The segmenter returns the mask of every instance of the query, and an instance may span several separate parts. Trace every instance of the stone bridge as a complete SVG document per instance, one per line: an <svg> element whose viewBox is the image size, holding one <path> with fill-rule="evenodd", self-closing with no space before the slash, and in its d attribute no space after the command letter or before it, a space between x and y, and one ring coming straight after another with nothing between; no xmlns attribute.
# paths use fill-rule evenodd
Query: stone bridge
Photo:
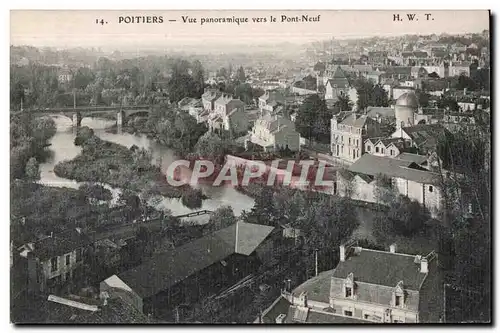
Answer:
<svg viewBox="0 0 500 333"><path fill-rule="evenodd" d="M56 114L63 115L73 120L73 126L78 127L80 126L83 117L104 115L109 114L113 114L115 115L118 127L122 125L124 120L132 116L137 116L141 115L146 116L151 112L151 105L140 105L136 106L94 106L70 108L61 108L29 109L17 112L29 112L36 115L52 115Z"/></svg>

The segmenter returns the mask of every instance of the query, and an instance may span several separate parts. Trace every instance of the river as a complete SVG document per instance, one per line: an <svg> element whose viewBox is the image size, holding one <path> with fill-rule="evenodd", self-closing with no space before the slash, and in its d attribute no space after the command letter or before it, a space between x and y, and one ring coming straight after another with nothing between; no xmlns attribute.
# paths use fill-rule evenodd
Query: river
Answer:
<svg viewBox="0 0 500 333"><path fill-rule="evenodd" d="M40 165L41 177L40 183L50 186L77 188L81 184L75 181L56 176L53 170L55 165L64 160L71 160L81 153L81 148L74 145L75 132L70 119L63 116L52 116L57 126L57 131L50 143L51 155L46 162ZM230 187L214 187L207 185L197 185L209 199L203 200L202 207L198 209L192 210L184 206L179 199L171 198L162 198L156 208L161 209L169 209L175 216L199 210L208 210L212 211L222 206L227 205L231 206L235 215L240 215L243 210L250 210L254 204L254 200ZM104 140L120 144L129 148L133 145L150 150L154 161L161 161L161 170L165 173L168 167L176 158L172 150L153 141L143 135L134 135L126 133L118 134L106 132L106 128L114 125L115 121L96 118L83 118L81 125L91 127L97 136ZM207 215L191 219L200 223L207 221ZM114 189L107 186L112 191L115 202L120 189Z"/></svg>

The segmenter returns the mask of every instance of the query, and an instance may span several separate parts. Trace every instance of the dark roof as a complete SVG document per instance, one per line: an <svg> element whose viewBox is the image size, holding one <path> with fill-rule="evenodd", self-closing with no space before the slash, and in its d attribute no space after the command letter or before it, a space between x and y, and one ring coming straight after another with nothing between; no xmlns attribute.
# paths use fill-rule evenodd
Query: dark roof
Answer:
<svg viewBox="0 0 500 333"><path fill-rule="evenodd" d="M410 153L401 153L395 158L402 160L413 162L420 165L428 160L428 157L425 155L421 155Z"/></svg>
<svg viewBox="0 0 500 333"><path fill-rule="evenodd" d="M444 127L440 124L418 124L413 126L407 127L403 127L402 129L414 142L418 148L423 149L435 149L438 142L438 140L441 136L446 137L452 134Z"/></svg>
<svg viewBox="0 0 500 333"><path fill-rule="evenodd" d="M40 240L35 243L33 252L36 257L43 261L44 261L53 257L63 255L71 252L79 248L85 247L92 243L91 238L76 229L70 229L63 232L55 234Z"/></svg>
<svg viewBox="0 0 500 333"><path fill-rule="evenodd" d="M320 273L316 276L306 281L293 290L293 294L298 295L303 292L307 292L307 296L308 300L321 302L325 303L329 303L330 287L331 279L333 270L329 270Z"/></svg>
<svg viewBox="0 0 500 333"><path fill-rule="evenodd" d="M372 176L375 176L381 174L391 177L400 178L426 184L439 184L441 177L436 173L425 170L413 162L399 159L368 154L364 154L348 168L350 172L365 174Z"/></svg>
<svg viewBox="0 0 500 333"><path fill-rule="evenodd" d="M159 254L139 266L118 275L120 279L142 297L149 297L178 283L191 275L208 267L213 264L223 260L233 254L249 255L267 238L274 228L267 226L242 222L238 222L232 225L165 253Z"/></svg>
<svg viewBox="0 0 500 333"><path fill-rule="evenodd" d="M337 85L337 87L349 87L350 83L343 69L342 70L340 66L337 66L332 78L328 80L327 84L335 85Z"/></svg>
<svg viewBox="0 0 500 333"><path fill-rule="evenodd" d="M326 68L326 67L325 63L321 62L317 62L314 66L313 70L316 71L324 72Z"/></svg>
<svg viewBox="0 0 500 333"><path fill-rule="evenodd" d="M368 107L366 113L367 116L372 118L376 118L377 114L381 116L383 118L395 118L395 111L393 108L389 107Z"/></svg>
<svg viewBox="0 0 500 333"><path fill-rule="evenodd" d="M101 306L99 310L94 312L50 301L46 301L41 305L46 313L46 323L77 324L121 324L144 323L151 323L151 320L132 306L119 297L117 298L109 299L107 306Z"/></svg>
<svg viewBox="0 0 500 333"><path fill-rule="evenodd" d="M390 66L385 69L385 73L389 75L396 74L403 74L410 75L411 73L411 67L405 66Z"/></svg>
<svg viewBox="0 0 500 333"><path fill-rule="evenodd" d="M338 264L333 273L333 277L344 279L352 272L355 281L391 287L395 287L402 280L405 288L407 289L419 291L420 287L426 276L426 273L420 273L420 263L415 263L415 256L368 249L363 249L357 254L346 255L346 260Z"/></svg>
<svg viewBox="0 0 500 333"><path fill-rule="evenodd" d="M341 124L358 128L362 128L365 124L369 118L365 115L360 115L352 113L341 121Z"/></svg>

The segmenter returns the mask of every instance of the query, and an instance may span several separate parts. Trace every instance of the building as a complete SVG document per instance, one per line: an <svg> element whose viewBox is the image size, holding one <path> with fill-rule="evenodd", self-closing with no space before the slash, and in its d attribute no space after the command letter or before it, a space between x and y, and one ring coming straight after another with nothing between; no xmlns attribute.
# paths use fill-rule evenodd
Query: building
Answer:
<svg viewBox="0 0 500 333"><path fill-rule="evenodd" d="M369 138L364 141L364 151L368 154L379 156L395 157L402 153L406 148L405 144L406 144L405 140L401 138Z"/></svg>
<svg viewBox="0 0 500 333"><path fill-rule="evenodd" d="M249 124L248 116L245 111L245 105L241 100L233 98L233 96L228 94L222 94L214 103L214 109L208 116L208 125L211 130L223 130L230 131L236 134L248 132Z"/></svg>
<svg viewBox="0 0 500 333"><path fill-rule="evenodd" d="M331 148L332 156L349 163L356 161L364 152L364 141L370 137L377 137L381 135L380 123L373 119L365 115L360 115L355 113L351 113L343 119L335 115L331 120Z"/></svg>
<svg viewBox="0 0 500 333"><path fill-rule="evenodd" d="M420 153L425 154L436 151L439 141L444 139L451 138L451 134L442 124L417 124L417 125L405 127L400 127L390 136L393 138L402 138L408 142L408 146L416 148Z"/></svg>
<svg viewBox="0 0 500 333"><path fill-rule="evenodd" d="M339 324L440 323L443 315L442 277L438 269L438 255L433 251L425 256L398 253L395 244L391 245L389 251L380 251L359 247L354 241L340 246L340 261L335 269L323 272L291 291L283 290L280 296L254 323L277 324L305 323L310 324Z"/></svg>
<svg viewBox="0 0 500 333"><path fill-rule="evenodd" d="M425 256L397 253L396 245L391 245L390 251L380 251L363 248L351 243L340 245L340 261L333 273L331 284L329 304L333 311L344 316L373 322L386 323L440 323L443 313L442 278L438 269L438 255L433 251Z"/></svg>
<svg viewBox="0 0 500 333"><path fill-rule="evenodd" d="M27 250L20 255L26 255L28 262L28 270L29 290L44 293L56 292L64 287L72 287L69 282L83 278L83 266L87 253L92 250L92 240L78 228L68 230L62 233L53 234L36 242L27 244Z"/></svg>
<svg viewBox="0 0 500 333"><path fill-rule="evenodd" d="M377 156L370 154L365 154L346 170L339 170L337 177L337 184L336 189L338 194L345 196L349 196L353 199L369 202L378 202L375 193L377 185L375 179L378 175L384 176L391 180L391 187L395 194L405 196L412 200L415 200L425 207L430 212L433 217L437 216L442 206L442 194L440 189L441 179L441 175L437 173L431 172L414 161L414 157L405 155L394 158L383 156Z"/></svg>
<svg viewBox="0 0 500 333"><path fill-rule="evenodd" d="M217 89L205 89L204 94L203 93L201 100L202 98L203 109L207 111L212 112L215 108L215 101L223 94Z"/></svg>
<svg viewBox="0 0 500 333"><path fill-rule="evenodd" d="M279 91L275 90L269 91L269 90L259 97L258 102L259 109L262 115L267 113L272 114L276 111L277 108L282 108L285 104L285 99L283 95Z"/></svg>
<svg viewBox="0 0 500 333"><path fill-rule="evenodd" d="M67 68L62 68L58 73L58 79L59 83L69 83L73 79L73 75L71 71Z"/></svg>
<svg viewBox="0 0 500 333"><path fill-rule="evenodd" d="M327 77L327 81L325 83L325 100L331 100L336 101L341 96L349 96L351 101L354 100L354 96L350 95L356 95L356 90L352 86L348 78L343 70L338 65L336 69L331 77Z"/></svg>
<svg viewBox="0 0 500 333"><path fill-rule="evenodd" d="M156 255L148 261L128 271L112 276L101 282L100 291L106 292L112 297L121 297L144 314L159 317L165 316L166 311L171 310L181 304L191 304L204 297L215 294L245 278L256 270L260 264L266 261L276 249L274 234L281 236L282 230L267 226L240 222L239 222L164 253Z"/></svg>
<svg viewBox="0 0 500 333"><path fill-rule="evenodd" d="M292 121L285 117L277 115L272 116L268 114L257 119L250 134L249 141L261 147L266 151L274 151L287 148L292 151L296 151L300 150L300 134L295 130L295 126Z"/></svg>

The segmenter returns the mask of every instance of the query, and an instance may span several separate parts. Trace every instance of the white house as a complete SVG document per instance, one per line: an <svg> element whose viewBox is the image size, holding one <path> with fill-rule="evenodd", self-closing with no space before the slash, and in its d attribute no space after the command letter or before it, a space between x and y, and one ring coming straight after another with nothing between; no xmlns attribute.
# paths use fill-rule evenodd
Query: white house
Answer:
<svg viewBox="0 0 500 333"><path fill-rule="evenodd" d="M300 150L300 137L299 133L295 131L294 123L288 119L284 117L276 115L274 116L266 115L256 120L250 136L250 142L260 146L266 151L274 151L281 148L283 149L287 147L292 151L296 151Z"/></svg>

